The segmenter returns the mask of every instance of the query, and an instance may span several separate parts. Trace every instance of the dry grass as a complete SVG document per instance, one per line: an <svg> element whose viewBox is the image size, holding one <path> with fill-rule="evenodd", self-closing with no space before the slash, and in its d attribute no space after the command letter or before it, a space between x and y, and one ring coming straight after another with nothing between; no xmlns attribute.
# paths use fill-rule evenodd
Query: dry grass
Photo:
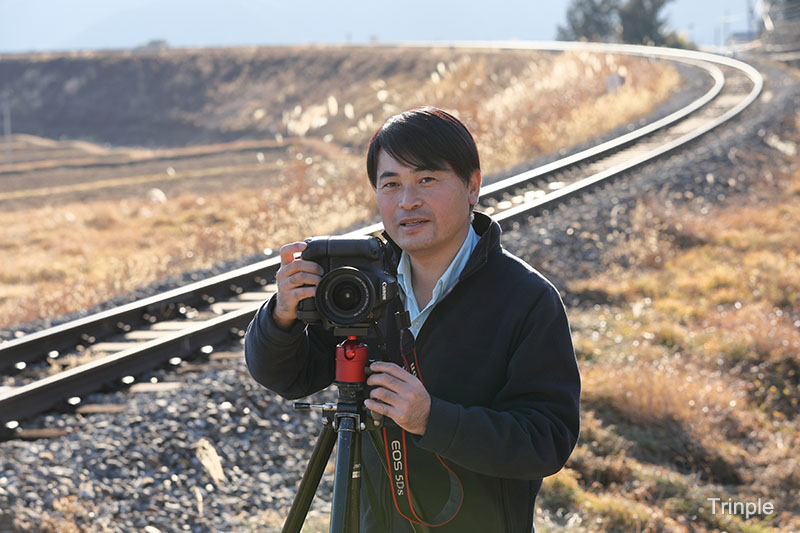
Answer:
<svg viewBox="0 0 800 533"><path fill-rule="evenodd" d="M158 204L141 198L118 202L98 202L87 205L72 204L0 214L0 224L9 229L0 238L0 247L6 257L8 268L0 272L0 288L5 297L0 300L0 322L13 324L34 318L52 316L89 307L110 297L127 292L165 277L189 270L207 268L216 263L281 245L302 235L330 233L364 219L373 212L371 190L365 180L349 180L356 172L348 165L333 166L327 173L321 164L311 173L305 162L290 162L288 170L266 180L263 190L233 189L222 195L209 197L186 194ZM20 217L32 217L26 224Z"/></svg>
<svg viewBox="0 0 800 533"><path fill-rule="evenodd" d="M106 533L114 530L106 523L102 523L96 519L102 514L92 502L83 501L75 494L56 498L52 505L52 510L44 512L35 524L29 523L23 519L17 518L14 525L16 531L39 531L47 533L85 533L89 531ZM90 529L86 524L92 524Z"/></svg>
<svg viewBox="0 0 800 533"><path fill-rule="evenodd" d="M64 190L87 195L83 202L61 201L54 195L47 205L0 212L0 261L5 265L0 275L0 328L81 310L165 278L245 256L307 236L333 233L375 214L374 199L363 173L362 148L351 150L346 146L363 147L371 132L390 114L420 104L438 105L459 114L474 131L481 151L484 172L489 174L562 147L573 145L651 110L679 84L678 76L669 66L636 58L584 54L534 55L497 71L487 55L465 53L439 65L423 82L400 72L365 83L357 94L351 86L346 94L300 105L283 112L284 152L267 152L260 171L238 166L215 169L215 176L206 176L205 169L171 172L158 180L151 174L127 177L125 166L108 172L96 167L90 180ZM616 73L625 76L625 85L615 90L606 90L605 76ZM308 155L314 135L324 136L327 143L314 142L314 158ZM264 176L238 186L244 173ZM154 185L165 189L167 196L147 193ZM191 162L169 163L180 170ZM52 194L61 183L55 173ZM132 193L118 199L123 189Z"/></svg>
<svg viewBox="0 0 800 533"><path fill-rule="evenodd" d="M416 103L430 103L454 110L471 129L481 150L482 167L486 174L498 172L539 155L552 153L561 148L579 143L645 114L667 98L680 82L678 73L656 62L610 54L567 53L537 56L516 72L505 71L493 72L490 57L466 58L448 65L440 63L438 70L432 74L432 83L416 90ZM616 75L625 79L624 85L615 90L605 84Z"/></svg>
<svg viewBox="0 0 800 533"><path fill-rule="evenodd" d="M638 359L658 360L666 355L679 353L693 360L723 365L740 373L752 373L751 391L762 406L780 416L780 409L797 409L799 390L795 385L800 367L796 356L800 349L800 331L797 326L800 315L800 236L796 230L800 214L800 203L796 189L800 180L796 176L774 193L772 200L764 199L756 205L731 208L705 215L694 215L681 211L664 211L656 218L652 205L640 205L634 214L635 229L628 240L621 245L619 254L638 269L612 268L608 274L573 286L576 291L596 291L612 301L626 305L619 317L625 325L615 324L615 332L603 331L606 336L624 335L636 349ZM579 344L579 349L587 352L593 350Z"/></svg>
<svg viewBox="0 0 800 533"><path fill-rule="evenodd" d="M608 302L570 313L584 381L583 433L566 471L546 484L543 494L552 487L560 499L549 504L553 510L567 502L578 516L615 530L666 531L704 530L751 531L793 530L799 528L797 500L800 490L800 445L798 421L800 330L800 233L800 170L754 191L749 205L700 210L665 208L661 198L644 202L633 212L633 232L612 252L613 262L626 265L573 285L570 290ZM775 515L748 519L712 513L708 497L754 502L758 499L775 502Z"/></svg>

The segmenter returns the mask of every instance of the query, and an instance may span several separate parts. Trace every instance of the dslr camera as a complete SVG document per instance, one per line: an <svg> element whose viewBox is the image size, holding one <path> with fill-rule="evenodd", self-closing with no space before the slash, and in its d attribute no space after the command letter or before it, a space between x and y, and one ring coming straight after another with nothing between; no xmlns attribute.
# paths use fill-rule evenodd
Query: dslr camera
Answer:
<svg viewBox="0 0 800 533"><path fill-rule="evenodd" d="M350 238L334 236L306 238L307 247L301 254L302 259L316 262L323 267L324 273L316 289L315 296L299 301L297 317L308 324L320 324L337 336L366 335L371 327L382 315L388 302L398 295L397 281L389 260L389 251L383 241L376 237L362 237Z"/></svg>

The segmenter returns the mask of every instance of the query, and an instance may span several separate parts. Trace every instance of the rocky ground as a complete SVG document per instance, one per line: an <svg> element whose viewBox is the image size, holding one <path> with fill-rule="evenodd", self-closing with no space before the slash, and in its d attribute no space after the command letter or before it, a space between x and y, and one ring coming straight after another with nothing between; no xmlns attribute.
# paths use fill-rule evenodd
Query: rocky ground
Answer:
<svg viewBox="0 0 800 533"><path fill-rule="evenodd" d="M94 395L83 402L124 405L123 412L88 415L65 413L38 417L31 426L67 428L66 437L30 442L15 440L0 443L0 530L99 531L277 531L320 427L320 415L292 412L291 404L262 389L248 376L239 345L231 345L175 370L159 370L145 376L144 382L176 383L175 388L152 387ZM700 210L711 204L740 202L754 183L765 179L783 163L790 146L797 148L797 132L787 128L787 117L793 122L800 96L798 77L771 65L763 65L768 95L734 122L694 142L691 147L636 170L630 176L504 234L504 246L531 263L564 290L567 306L583 305L580 296L568 293L569 283L624 258L609 252L611 246L630 232L630 210L645 196L654 208L682 204ZM327 475L313 507L319 513L326 512L331 485ZM556 518L537 513L539 524L553 523ZM319 397L332 397L328 390Z"/></svg>

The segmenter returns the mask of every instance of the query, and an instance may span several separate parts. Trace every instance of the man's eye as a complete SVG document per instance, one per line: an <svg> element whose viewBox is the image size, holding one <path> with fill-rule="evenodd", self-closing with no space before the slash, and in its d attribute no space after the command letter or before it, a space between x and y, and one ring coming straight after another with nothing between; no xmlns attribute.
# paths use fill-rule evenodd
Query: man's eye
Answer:
<svg viewBox="0 0 800 533"><path fill-rule="evenodd" d="M430 183L435 181L435 178L431 176L427 176L420 179L421 184L422 183Z"/></svg>
<svg viewBox="0 0 800 533"><path fill-rule="evenodd" d="M397 183L395 182L384 182L381 186L382 189L397 187Z"/></svg>

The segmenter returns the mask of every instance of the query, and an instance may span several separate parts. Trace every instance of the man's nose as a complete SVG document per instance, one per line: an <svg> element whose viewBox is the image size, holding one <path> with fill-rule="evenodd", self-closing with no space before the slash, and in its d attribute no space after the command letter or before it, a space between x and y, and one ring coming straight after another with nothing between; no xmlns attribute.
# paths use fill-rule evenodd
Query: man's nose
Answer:
<svg viewBox="0 0 800 533"><path fill-rule="evenodd" d="M421 206L422 200L417 187L413 186L404 187L401 194L400 201L398 206L404 209L411 209Z"/></svg>

